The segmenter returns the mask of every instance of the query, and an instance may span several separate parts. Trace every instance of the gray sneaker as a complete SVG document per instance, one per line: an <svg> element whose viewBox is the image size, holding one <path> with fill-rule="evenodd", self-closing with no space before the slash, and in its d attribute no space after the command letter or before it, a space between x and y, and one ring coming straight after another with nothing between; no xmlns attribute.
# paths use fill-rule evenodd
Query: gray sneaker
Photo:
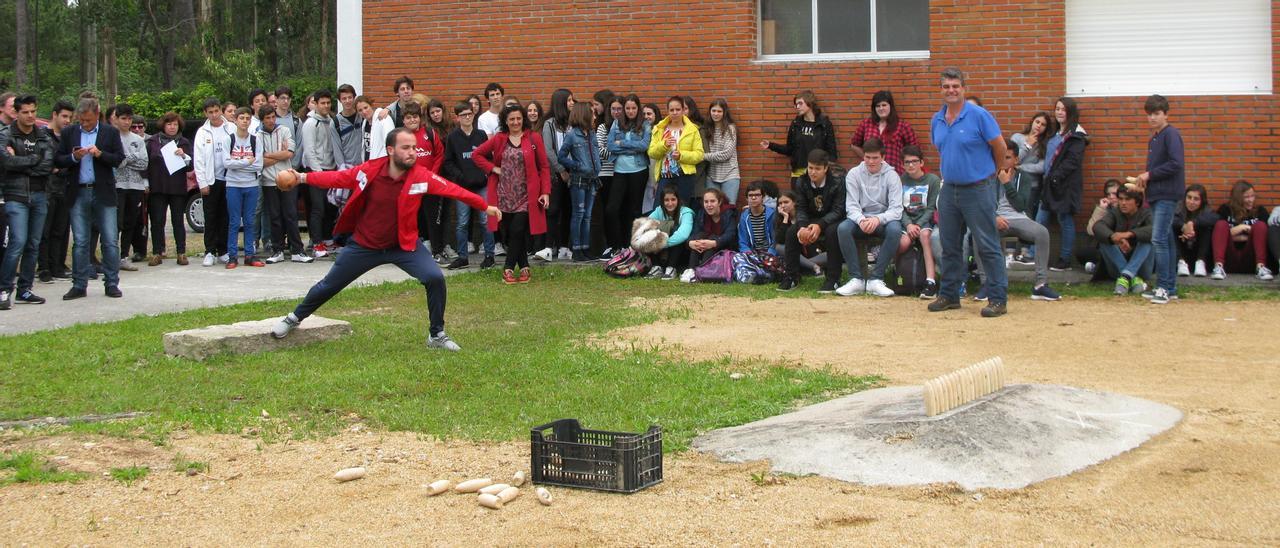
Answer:
<svg viewBox="0 0 1280 548"><path fill-rule="evenodd" d="M291 312L280 320L272 329L271 334L274 339L284 339L288 334L299 326L300 320Z"/></svg>
<svg viewBox="0 0 1280 548"><path fill-rule="evenodd" d="M428 348L435 348L442 349L454 352L460 351L460 346L453 341L446 333L443 331L436 335L428 337L427 344Z"/></svg>

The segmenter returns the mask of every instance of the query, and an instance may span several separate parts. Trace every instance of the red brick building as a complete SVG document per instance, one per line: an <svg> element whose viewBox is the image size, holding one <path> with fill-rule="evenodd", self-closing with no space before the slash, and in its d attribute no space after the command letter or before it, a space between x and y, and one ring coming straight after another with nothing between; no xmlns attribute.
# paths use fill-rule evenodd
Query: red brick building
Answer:
<svg viewBox="0 0 1280 548"><path fill-rule="evenodd" d="M567 86L581 99L604 87L658 103L672 94L692 94L703 109L713 98L726 97L740 128L739 152L744 181L761 176L786 181L787 159L759 148L760 139L782 140L794 111L790 99L799 90L812 89L833 121L844 148L857 123L869 114L871 94L880 89L893 90L900 112L927 144L929 119L941 105L937 74L951 65L968 72L968 93L980 96L1008 135L1020 130L1035 110L1051 110L1057 96L1075 95L1082 106L1082 123L1093 138L1086 157L1086 202L1097 200L1102 179L1142 172L1148 131L1141 105L1147 94L1157 92L1171 97L1171 122L1182 130L1187 147L1188 181L1208 185L1214 205L1221 203L1231 182L1242 177L1256 182L1263 205L1279 205L1280 191L1272 168L1280 162L1280 105L1275 96L1274 58L1280 38L1274 25L1280 3L1252 0L1226 0L1210 3L1182 0L1115 2L1100 0L1013 1L991 0L713 0L696 3L655 0L603 0L565 3L532 0L410 1L352 1L347 11L346 57L340 52L339 75L379 101L391 101L393 80L404 73L416 80L418 91L452 101L482 90L488 81L502 82L510 96L546 103L553 89ZM1123 64L1132 57L1149 59L1135 67ZM843 148L840 161L847 164L853 153ZM1230 51L1213 49L1234 38Z"/></svg>

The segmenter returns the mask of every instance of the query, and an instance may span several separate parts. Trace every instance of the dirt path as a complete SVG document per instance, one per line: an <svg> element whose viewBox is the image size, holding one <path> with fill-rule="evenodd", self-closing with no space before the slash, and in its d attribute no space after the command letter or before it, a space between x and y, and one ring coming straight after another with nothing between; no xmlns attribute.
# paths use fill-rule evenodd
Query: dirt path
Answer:
<svg viewBox="0 0 1280 548"><path fill-rule="evenodd" d="M694 306L690 318L627 330L619 336L681 346L692 356L790 356L806 366L885 375L891 384L910 384L991 355L1002 355L1017 381L1059 383L1135 395L1174 405L1187 413L1184 422L1141 448L1085 471L1020 490L967 492L945 485L910 488L872 488L815 477L759 481L768 464L730 465L694 453L667 458L665 483L629 497L555 488L556 505L540 508L529 492L501 511L483 510L468 496L424 497L422 486L438 478L505 477L527 466L527 441L492 444L435 441L404 433L349 432L324 440L267 445L234 436L176 436L166 448L145 441L76 436L9 435L0 439L0 451L33 448L48 452L61 467L90 472L94 477L80 484L0 487L0 536L14 543L65 544L513 544L727 545L868 543L1221 544L1280 544L1280 470L1280 331L1275 304L1186 302L1167 307L1094 300L1046 304L1015 302L1011 315L994 321L977 318L977 306L937 317L899 300L754 301L713 297ZM145 481L128 487L101 476L111 467L146 464L154 470ZM174 453L212 464L207 476L188 476L170 471ZM367 463L370 477L342 485L329 479L336 469ZM891 316L899 318L889 330L870 327Z"/></svg>

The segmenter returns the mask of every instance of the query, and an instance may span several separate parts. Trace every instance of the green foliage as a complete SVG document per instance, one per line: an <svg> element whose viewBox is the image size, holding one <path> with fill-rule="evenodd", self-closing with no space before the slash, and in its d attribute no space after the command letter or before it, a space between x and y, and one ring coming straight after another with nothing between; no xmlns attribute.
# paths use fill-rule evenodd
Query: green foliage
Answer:
<svg viewBox="0 0 1280 548"><path fill-rule="evenodd" d="M7 453L0 456L0 485L15 483L43 483L78 482L88 476L84 473L59 471L42 457L34 452L27 452ZM12 475L5 476L4 471L12 470Z"/></svg>
<svg viewBox="0 0 1280 548"><path fill-rule="evenodd" d="M135 482L142 479L148 475L150 471L149 467L136 465L127 467L113 468L110 471L110 477L127 485L131 485Z"/></svg>
<svg viewBox="0 0 1280 548"><path fill-rule="evenodd" d="M201 60L200 72L204 82L213 82L222 101L230 101L243 106L250 90L264 86L267 79L264 71L258 64L258 51L233 50L217 56L204 54Z"/></svg>
<svg viewBox="0 0 1280 548"><path fill-rule="evenodd" d="M211 466L206 462L189 460L181 453L177 453L173 459L173 468L175 472L184 473L188 475L193 475L200 473L207 472Z"/></svg>

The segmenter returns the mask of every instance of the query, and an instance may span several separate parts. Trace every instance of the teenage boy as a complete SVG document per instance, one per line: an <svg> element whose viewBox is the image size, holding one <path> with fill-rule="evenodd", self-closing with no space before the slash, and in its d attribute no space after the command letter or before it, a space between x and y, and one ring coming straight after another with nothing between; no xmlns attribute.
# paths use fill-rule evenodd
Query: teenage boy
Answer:
<svg viewBox="0 0 1280 548"><path fill-rule="evenodd" d="M240 107L235 112L235 131L223 157L223 162L226 169L226 190L228 215L227 244L228 254L227 269L237 268L238 242L242 226L244 237L244 262L246 266L261 267L266 265L256 257L256 240L253 215L258 200L259 190L258 180L263 165L262 142L247 130L253 117L248 107Z"/></svg>
<svg viewBox="0 0 1280 548"><path fill-rule="evenodd" d="M446 138L442 173L448 179L474 193L484 192L487 186L487 177L472 161L472 152L487 140L484 131L477 131L473 124L475 114L469 102L457 103L454 108L457 125ZM453 270L467 267L469 246L468 232L473 209L460 200L456 206L456 248L458 255L446 268ZM484 258L480 266L484 269L494 266L495 244L494 234L487 230L487 216L483 210L475 209L475 214L484 236L483 246Z"/></svg>
<svg viewBox="0 0 1280 548"><path fill-rule="evenodd" d="M780 239L785 237L784 262L784 273L777 289L781 291L790 291L798 285L801 276L800 255L805 254L816 254L819 247L824 248L828 255L825 279L818 293L833 293L838 285L840 268L843 258L840 251L837 227L845 217L846 190L844 184L829 177L830 167L829 156L825 150L815 149L807 155L807 173L798 178L792 189L796 195L795 220L786 235L777 235Z"/></svg>
<svg viewBox="0 0 1280 548"><path fill-rule="evenodd" d="M312 171L330 171L338 169L340 165L346 166L342 156L340 139L331 113L333 104L332 94L327 90L322 89L313 94L316 107L314 111L310 112L302 128L301 145L303 158L303 167ZM322 188L308 187L307 191L308 215L308 230L314 257L319 259L329 253L325 243L325 234L324 227L327 190Z"/></svg>
<svg viewBox="0 0 1280 548"><path fill-rule="evenodd" d="M210 267L217 261L226 262L227 224L225 169L223 162L224 153L229 145L230 135L225 126L221 105L217 99L212 97L205 100L203 106L206 122L197 130L193 150L193 170L201 193L205 225L203 234L206 252L201 266Z"/></svg>
<svg viewBox="0 0 1280 548"><path fill-rule="evenodd" d="M0 129L0 186L3 194L9 240L0 263L0 310L8 310L13 302L32 304L42 304L46 301L32 292L40 243L48 207L47 182L53 167L54 147L47 130L36 125L37 98L31 94L14 99L16 117L12 124Z"/></svg>
<svg viewBox="0 0 1280 548"><path fill-rule="evenodd" d="M1039 249L1049 250L1050 235L1047 227L1035 221L1016 209L1011 203L1008 197L1011 192L1010 187L1015 184L1018 146L1011 140L1007 140L1004 160L997 172L997 180L1003 187L997 194L996 223L1000 236L1013 236L1024 242L1031 242ZM1061 296L1048 285L1049 253L1037 253L1035 260L1035 280L1031 296L1031 300L1054 301L1060 300ZM974 300L985 300L985 291L981 290L975 295ZM985 280L985 269L980 261L978 267L981 279Z"/></svg>
<svg viewBox="0 0 1280 548"><path fill-rule="evenodd" d="M891 297L895 294L884 282L886 268L895 261L902 233L903 191L900 178L892 166L884 161L882 142L872 137L863 144L863 161L846 175L846 218L838 226L839 244L851 279L835 291L840 296L853 296L864 292L880 297ZM862 244L876 238L882 239L876 263L866 281L859 261L864 251ZM829 264L838 272L839 266Z"/></svg>
<svg viewBox="0 0 1280 548"><path fill-rule="evenodd" d="M148 162L148 152L144 139L132 132L133 109L130 105L121 103L114 108L107 118L120 133L125 159L116 171L116 182L117 204L119 216L118 223L121 232L119 242L121 259L120 270L136 271L138 267L132 263L145 261L146 249L145 224L143 220L144 211L143 204L148 186L145 179ZM134 254L129 253L132 245Z"/></svg>
<svg viewBox="0 0 1280 548"><path fill-rule="evenodd" d="M1148 143L1146 170L1137 176L1139 190L1145 191L1153 214L1153 229L1152 240L1157 288L1149 294L1152 304L1165 304L1178 298L1177 289L1176 263L1178 259L1172 225L1178 202L1184 199L1185 189L1185 163L1183 142L1179 130L1168 123L1168 114L1170 105L1166 98L1158 94L1147 97L1144 106L1148 122L1154 133Z"/></svg>
<svg viewBox="0 0 1280 548"><path fill-rule="evenodd" d="M264 262L271 264L283 262L285 248L289 251L289 261L309 264L313 259L305 254L297 223L297 187L282 192L275 184L276 175L288 168L295 153L295 139L289 128L276 123L276 114L268 105L259 110L261 126L257 135L263 149L263 167L259 182L263 196L262 201L267 221L266 225L274 254Z"/></svg>
<svg viewBox="0 0 1280 548"><path fill-rule="evenodd" d="M384 264L394 264L418 280L426 289L430 324L426 347L454 351L461 349L444 331L446 288L444 276L418 238L415 222L422 195L433 194L449 199L463 200L469 207L486 210L486 214L501 218L501 212L478 196L442 178L418 163L416 138L406 128L391 131L386 141L387 156L338 172L300 174L291 170L283 171L276 183L285 190L299 183L325 188L344 188L352 192L348 205L339 216L336 231L354 234L323 280L314 285L295 310L279 321L271 332L275 338L284 338L312 313L365 272Z"/></svg>
<svg viewBox="0 0 1280 548"><path fill-rule="evenodd" d="M49 201L46 218L39 249L38 276L41 283L52 283L54 279L71 279L71 274L66 264L66 259L70 229L70 203L67 197L68 171L64 168L54 166L47 183L47 192ZM55 151L60 145L61 131L71 123L75 107L64 101L59 101L53 105L48 127L52 145Z"/></svg>
<svg viewBox="0 0 1280 548"><path fill-rule="evenodd" d="M259 88L255 88L249 92L247 105L249 106L252 116L249 130L250 134L257 134L260 128L261 123L261 119L258 113L262 107L268 104L268 96L265 90Z"/></svg>
<svg viewBox="0 0 1280 548"><path fill-rule="evenodd" d="M1151 256L1152 246L1151 241L1154 229L1152 211L1143 206L1143 192L1134 185L1119 189L1116 207L1108 209L1106 215L1094 227L1094 233L1101 242L1100 249L1107 272L1117 280L1113 291L1117 296L1129 293L1141 293L1147 288L1143 277L1149 277L1154 263Z"/></svg>
<svg viewBox="0 0 1280 548"><path fill-rule="evenodd" d="M923 299L932 299L937 297L936 266L934 259L932 236L935 227L934 218L941 181L937 175L924 172L924 157L919 147L915 145L906 145L902 151L904 172L901 176L903 191L903 232L899 249L899 253L905 252L913 243L918 243L921 247L926 273L926 285L920 296Z"/></svg>
<svg viewBox="0 0 1280 548"><path fill-rule="evenodd" d="M349 84L342 84L338 89L338 100L342 110L334 118L337 123L337 130L340 141L340 147L342 158L339 163L348 166L357 165L364 161L364 143L362 118L356 107L356 99L357 95L353 86Z"/></svg>
<svg viewBox="0 0 1280 548"><path fill-rule="evenodd" d="M763 181L756 180L748 184L746 188L747 207L739 218L737 226L737 240L739 253L751 251L762 253L773 253L776 236L773 231L775 223L776 210L772 207L765 205L765 185ZM721 205L732 207L731 203Z"/></svg>
<svg viewBox="0 0 1280 548"><path fill-rule="evenodd" d="M395 80L393 87L393 91L398 99L385 108L379 119L390 117L394 122L394 127L398 128L404 126L403 119L405 108L413 101L412 97L414 93L414 82L406 75Z"/></svg>
<svg viewBox="0 0 1280 548"><path fill-rule="evenodd" d="M489 83L484 90L485 96L489 104L488 110L480 115L476 123L477 127L483 131L489 136L493 136L498 132L499 124L498 114L503 109L505 92L504 87L497 83Z"/></svg>

